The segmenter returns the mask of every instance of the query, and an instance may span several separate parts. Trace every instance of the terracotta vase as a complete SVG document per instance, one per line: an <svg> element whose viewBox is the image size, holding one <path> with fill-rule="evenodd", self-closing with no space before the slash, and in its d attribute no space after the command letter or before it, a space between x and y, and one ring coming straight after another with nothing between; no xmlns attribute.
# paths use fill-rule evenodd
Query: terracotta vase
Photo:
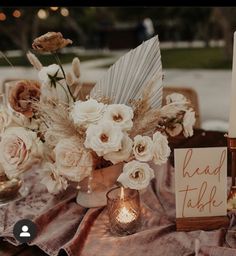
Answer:
<svg viewBox="0 0 236 256"><path fill-rule="evenodd" d="M76 199L76 202L80 205L87 208L98 207L104 206L107 204L106 193L112 188L116 186L117 186L116 183L117 179L121 173L123 168L123 163L119 163L119 164L114 165L101 169L94 170L92 174L92 178L89 182L89 178L84 179L84 180L79 183L80 188ZM89 194L88 191L88 185L90 185L91 192Z"/></svg>

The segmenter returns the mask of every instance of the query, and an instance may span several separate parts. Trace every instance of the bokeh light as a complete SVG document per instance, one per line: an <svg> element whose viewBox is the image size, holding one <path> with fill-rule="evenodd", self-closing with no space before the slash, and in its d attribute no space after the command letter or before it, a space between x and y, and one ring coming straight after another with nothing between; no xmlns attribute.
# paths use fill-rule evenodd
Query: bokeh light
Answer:
<svg viewBox="0 0 236 256"><path fill-rule="evenodd" d="M1 12L0 13L0 21L5 21L6 19L6 17L5 13Z"/></svg>
<svg viewBox="0 0 236 256"><path fill-rule="evenodd" d="M47 14L46 10L42 9L40 9L37 14L40 19L46 19L48 16L48 12Z"/></svg>
<svg viewBox="0 0 236 256"><path fill-rule="evenodd" d="M69 10L66 8L61 8L61 12L60 10L62 16L66 17L69 16Z"/></svg>
<svg viewBox="0 0 236 256"><path fill-rule="evenodd" d="M14 10L12 14L14 16L12 17L19 18L21 17L21 11L16 9L17 10Z"/></svg>

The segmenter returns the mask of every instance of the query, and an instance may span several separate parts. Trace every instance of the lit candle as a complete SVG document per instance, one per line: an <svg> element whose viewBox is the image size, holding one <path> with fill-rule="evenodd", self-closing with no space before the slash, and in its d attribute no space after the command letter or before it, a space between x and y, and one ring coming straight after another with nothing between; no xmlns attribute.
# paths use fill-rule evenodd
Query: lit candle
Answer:
<svg viewBox="0 0 236 256"><path fill-rule="evenodd" d="M119 210L119 212L116 218L117 218L118 221L122 223L129 223L135 220L136 218L136 214L134 213L124 206Z"/></svg>
<svg viewBox="0 0 236 256"><path fill-rule="evenodd" d="M231 102L230 107L229 124L229 130L228 134L229 138L236 138L236 32L234 32L234 37L233 56L232 73L231 92Z"/></svg>

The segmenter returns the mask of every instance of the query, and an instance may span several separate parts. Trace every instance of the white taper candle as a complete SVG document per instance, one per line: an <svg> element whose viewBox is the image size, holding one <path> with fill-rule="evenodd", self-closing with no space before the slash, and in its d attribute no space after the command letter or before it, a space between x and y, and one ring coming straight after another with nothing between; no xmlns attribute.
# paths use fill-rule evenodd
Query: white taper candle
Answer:
<svg viewBox="0 0 236 256"><path fill-rule="evenodd" d="M229 123L229 127L228 136L231 138L236 138L236 32L234 32L234 36L233 51L233 56L232 73L231 92L230 108Z"/></svg>

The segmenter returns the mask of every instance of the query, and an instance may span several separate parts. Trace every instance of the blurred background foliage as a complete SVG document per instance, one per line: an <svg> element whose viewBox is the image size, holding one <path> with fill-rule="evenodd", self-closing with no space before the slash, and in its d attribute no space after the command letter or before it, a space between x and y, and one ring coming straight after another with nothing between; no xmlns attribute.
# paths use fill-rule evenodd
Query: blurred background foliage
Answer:
<svg viewBox="0 0 236 256"><path fill-rule="evenodd" d="M0 30L1 34L0 49L3 53L10 50L21 50L23 55L30 49L33 39L40 35L49 31L61 31L65 38L71 38L74 42L73 47L79 47L82 49L108 49L112 50L127 49L133 48L139 44L137 37L137 24L146 17L149 17L153 22L155 33L159 35L160 42L189 42L200 41L204 43L203 47L197 48L165 49L162 51L163 59L163 65L167 67L192 68L200 67L205 68L230 68L232 59L232 36L236 26L236 7L123 7L26 7L0 8ZM223 44L212 47L209 43L213 40L223 42ZM15 58L14 61L25 66L25 62ZM1 58L0 65L4 62Z"/></svg>

